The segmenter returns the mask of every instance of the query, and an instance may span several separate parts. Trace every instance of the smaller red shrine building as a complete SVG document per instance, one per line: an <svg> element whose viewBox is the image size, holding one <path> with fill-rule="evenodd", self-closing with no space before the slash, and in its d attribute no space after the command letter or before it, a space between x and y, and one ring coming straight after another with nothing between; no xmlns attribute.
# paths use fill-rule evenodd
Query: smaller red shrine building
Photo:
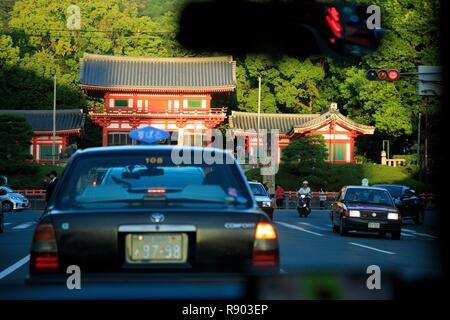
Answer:
<svg viewBox="0 0 450 320"><path fill-rule="evenodd" d="M24 116L32 127L33 135L30 147L30 153L33 157L33 162L40 163L51 163L53 160L53 110L0 110L0 113L16 114ZM55 141L56 151L56 161L60 161L60 156L65 149L71 144L73 140L80 136L84 127L85 115L82 109L67 109L56 111L56 137Z"/></svg>
<svg viewBox="0 0 450 320"><path fill-rule="evenodd" d="M260 113L260 129L264 130L279 129L279 149L277 153L280 159L282 149L295 139L299 139L303 136L315 134L319 134L323 135L329 154L328 162L335 163L354 163L354 143L357 136L365 134L374 134L375 127L360 124L341 114L334 103L327 112L320 114L286 114ZM233 111L229 119L229 124L235 135L244 135L249 136L250 140L248 146L250 155L255 154L257 146L257 136L253 134L248 135L245 131L258 129L258 113L239 112Z"/></svg>

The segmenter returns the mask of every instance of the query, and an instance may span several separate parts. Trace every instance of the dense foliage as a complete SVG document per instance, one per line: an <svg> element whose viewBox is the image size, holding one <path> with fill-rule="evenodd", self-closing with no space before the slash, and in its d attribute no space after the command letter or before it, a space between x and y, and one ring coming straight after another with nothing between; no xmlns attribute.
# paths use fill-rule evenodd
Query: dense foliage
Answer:
<svg viewBox="0 0 450 320"><path fill-rule="evenodd" d="M258 77L262 77L262 111L267 112L289 112L300 113L323 112L333 100L339 104L340 111L359 122L376 126L377 130L375 136L362 138L357 145L357 152L366 158L378 160L382 140L391 140L393 153L403 153L416 144L418 114L424 112L425 105L422 98L417 95L417 81L413 79L403 79L395 83L366 81L363 71L369 68L392 67L404 72L416 72L418 65L439 65L439 0L358 0L357 2L368 4L378 4L382 9L382 26L387 30L379 51L358 61L334 62L324 57L312 57L302 60L287 56L275 62L268 57L251 55L235 57L238 62L237 71L238 89L232 101L225 102L232 108L247 111L257 111ZM69 0L52 1L42 0L6 0L0 4L0 86L0 108L33 109L52 108L53 74L57 75L57 108L85 107L94 102L85 97L77 85L79 70L79 58L86 52L102 54L152 56L181 56L199 54L185 51L175 41L177 14L186 0L80 0L75 3L81 8L81 31L71 31L66 28L67 8L74 2ZM430 115L436 111L438 104L437 99L430 99ZM98 143L99 139L91 137L92 144ZM431 131L433 131L433 117L431 116Z"/></svg>
<svg viewBox="0 0 450 320"><path fill-rule="evenodd" d="M32 131L31 126L23 116L14 114L0 114L0 135L1 139L0 148L0 171L5 172L14 171L16 167L19 168L22 166L24 161L31 158L29 151L32 135Z"/></svg>

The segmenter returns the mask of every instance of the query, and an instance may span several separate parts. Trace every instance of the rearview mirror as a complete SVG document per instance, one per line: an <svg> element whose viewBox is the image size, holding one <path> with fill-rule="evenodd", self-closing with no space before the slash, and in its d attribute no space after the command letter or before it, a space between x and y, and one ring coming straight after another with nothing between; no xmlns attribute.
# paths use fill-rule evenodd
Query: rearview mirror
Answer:
<svg viewBox="0 0 450 320"><path fill-rule="evenodd" d="M369 29L367 21L369 17L366 6L350 4L346 2L324 3L313 1L265 1L261 2L251 1L232 1L211 0L205 1L188 3L184 8L179 19L179 32L176 38L180 44L190 50L214 51L223 52L237 56L250 53L267 54L275 56L286 55L301 57L322 53L335 58L362 56L377 49L381 34L381 29L373 28Z"/></svg>

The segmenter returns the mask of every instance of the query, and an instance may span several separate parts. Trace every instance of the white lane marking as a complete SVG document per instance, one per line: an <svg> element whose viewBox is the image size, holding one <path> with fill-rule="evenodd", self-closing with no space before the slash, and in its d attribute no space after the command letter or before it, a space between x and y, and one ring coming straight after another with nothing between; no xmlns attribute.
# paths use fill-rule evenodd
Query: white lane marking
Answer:
<svg viewBox="0 0 450 320"><path fill-rule="evenodd" d="M11 223L7 222L9 223L4 223L5 226L13 224Z"/></svg>
<svg viewBox="0 0 450 320"><path fill-rule="evenodd" d="M280 273L285 274L289 273L288 272L281 268L280 269Z"/></svg>
<svg viewBox="0 0 450 320"><path fill-rule="evenodd" d="M11 229L25 229L30 227L36 223L37 222L28 222L21 224L14 227Z"/></svg>
<svg viewBox="0 0 450 320"><path fill-rule="evenodd" d="M402 237L403 236L410 237L415 237L415 235L407 233L401 232Z"/></svg>
<svg viewBox="0 0 450 320"><path fill-rule="evenodd" d="M25 264L30 260L30 255L28 255L23 258L15 263L4 270L0 272L0 280L4 278L10 274L18 269Z"/></svg>
<svg viewBox="0 0 450 320"><path fill-rule="evenodd" d="M423 233L419 233L417 232L413 234L417 235L427 237L435 239L439 239L437 238L439 237L431 235Z"/></svg>
<svg viewBox="0 0 450 320"><path fill-rule="evenodd" d="M329 229L327 228L325 228L317 226L314 225L306 222L298 222L303 225L304 225L320 230L325 231L329 231Z"/></svg>
<svg viewBox="0 0 450 320"><path fill-rule="evenodd" d="M352 242L349 242L349 244L361 247L375 251L380 252L387 254L393 255L397 253L393 252L392 252L379 249L373 247L367 246L360 244Z"/></svg>
<svg viewBox="0 0 450 320"><path fill-rule="evenodd" d="M323 236L323 234L318 233L308 230L305 229L301 227L294 225L289 224L284 222L276 222L276 223L286 227L289 228L294 229L308 233L313 234L317 236Z"/></svg>
<svg viewBox="0 0 450 320"><path fill-rule="evenodd" d="M417 235L431 238L436 239L439 237L432 235L424 233L420 233L414 230L402 228L402 231L404 231L412 233L413 235Z"/></svg>

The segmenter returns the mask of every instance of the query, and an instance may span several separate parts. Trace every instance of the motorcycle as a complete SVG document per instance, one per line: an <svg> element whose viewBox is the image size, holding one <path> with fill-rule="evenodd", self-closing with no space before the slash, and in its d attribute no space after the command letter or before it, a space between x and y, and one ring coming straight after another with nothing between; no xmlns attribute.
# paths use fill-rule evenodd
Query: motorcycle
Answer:
<svg viewBox="0 0 450 320"><path fill-rule="evenodd" d="M301 216L306 217L311 213L311 209L308 204L308 196L307 196L303 194L299 196L297 202L297 210L300 218Z"/></svg>

